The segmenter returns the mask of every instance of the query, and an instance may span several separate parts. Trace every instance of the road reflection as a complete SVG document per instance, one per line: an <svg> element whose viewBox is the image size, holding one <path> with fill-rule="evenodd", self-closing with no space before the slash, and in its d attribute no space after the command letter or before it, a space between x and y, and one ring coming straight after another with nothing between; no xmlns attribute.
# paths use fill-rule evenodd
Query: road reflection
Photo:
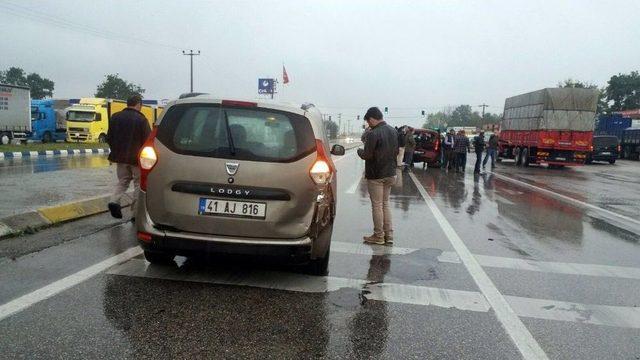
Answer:
<svg viewBox="0 0 640 360"><path fill-rule="evenodd" d="M93 168L109 167L109 162L106 155L74 155L76 156L58 157L60 156L50 157L39 156L32 158L19 158L5 159L0 162L0 174L7 175L14 175L31 174L72 169Z"/></svg>

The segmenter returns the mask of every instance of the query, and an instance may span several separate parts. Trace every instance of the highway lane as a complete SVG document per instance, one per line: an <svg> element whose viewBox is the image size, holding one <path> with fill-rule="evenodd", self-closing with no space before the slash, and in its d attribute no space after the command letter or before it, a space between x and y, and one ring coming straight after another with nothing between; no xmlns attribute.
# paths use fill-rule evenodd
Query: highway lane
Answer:
<svg viewBox="0 0 640 360"><path fill-rule="evenodd" d="M640 298L640 245L632 224L610 219L492 175L451 174L435 169L416 169L412 177L402 173L391 194L396 233L395 247L372 247L361 244L361 237L371 231L370 205L362 177L363 165L352 152L337 162L340 194L328 277L313 278L302 274L294 267L243 258L202 260L178 258L174 267L149 266L138 254L132 224L115 222L103 214L22 238L0 241L0 272L3 276L0 304L0 336L6 356L34 358L99 355L110 358L158 357L327 358L531 358L536 355L535 344L548 358L634 358L640 355ZM508 174L512 169L498 167L495 174Z"/></svg>

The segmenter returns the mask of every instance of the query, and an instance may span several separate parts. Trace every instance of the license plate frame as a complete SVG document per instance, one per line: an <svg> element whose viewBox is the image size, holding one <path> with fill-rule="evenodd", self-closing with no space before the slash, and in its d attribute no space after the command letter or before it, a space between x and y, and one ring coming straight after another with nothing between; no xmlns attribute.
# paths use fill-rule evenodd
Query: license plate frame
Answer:
<svg viewBox="0 0 640 360"><path fill-rule="evenodd" d="M244 201L209 198L200 198L198 204L198 214L204 216L209 216L233 218L255 219L262 220L266 219L267 209L267 204L263 202Z"/></svg>

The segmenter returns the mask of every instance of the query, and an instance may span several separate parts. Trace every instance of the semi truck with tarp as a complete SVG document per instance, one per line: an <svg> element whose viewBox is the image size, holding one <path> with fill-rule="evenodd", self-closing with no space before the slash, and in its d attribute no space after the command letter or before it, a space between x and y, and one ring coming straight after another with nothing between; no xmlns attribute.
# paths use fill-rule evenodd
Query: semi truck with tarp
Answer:
<svg viewBox="0 0 640 360"><path fill-rule="evenodd" d="M0 144L7 144L14 139L22 141L26 140L30 135L32 130L31 123L30 88L22 86L0 84Z"/></svg>
<svg viewBox="0 0 640 360"><path fill-rule="evenodd" d="M53 142L66 139L66 109L72 105L70 99L44 99L42 100L31 100L31 116L32 130L30 140L41 141L44 143Z"/></svg>
<svg viewBox="0 0 640 360"><path fill-rule="evenodd" d="M98 98L81 98L79 103L71 106L67 112L67 141L72 142L98 142L102 143L106 142L109 122L112 115L126 108L127 106L125 101L112 99ZM162 108L143 104L141 111L144 114L151 127L162 110Z"/></svg>
<svg viewBox="0 0 640 360"><path fill-rule="evenodd" d="M531 164L546 164L550 167L559 167L585 164L587 153L591 150L598 94L598 90L574 88L547 88L540 90L506 98L503 117L500 128L499 158L514 159L517 166L527 166Z"/></svg>

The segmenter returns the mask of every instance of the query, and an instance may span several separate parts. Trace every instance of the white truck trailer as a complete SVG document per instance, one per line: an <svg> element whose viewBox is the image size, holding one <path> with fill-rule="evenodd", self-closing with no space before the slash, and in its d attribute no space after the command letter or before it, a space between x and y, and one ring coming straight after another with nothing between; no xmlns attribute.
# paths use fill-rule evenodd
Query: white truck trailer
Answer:
<svg viewBox="0 0 640 360"><path fill-rule="evenodd" d="M31 109L30 88L22 86L0 84L0 144L8 144L13 139L22 140L26 140L31 133L32 129L31 125Z"/></svg>

